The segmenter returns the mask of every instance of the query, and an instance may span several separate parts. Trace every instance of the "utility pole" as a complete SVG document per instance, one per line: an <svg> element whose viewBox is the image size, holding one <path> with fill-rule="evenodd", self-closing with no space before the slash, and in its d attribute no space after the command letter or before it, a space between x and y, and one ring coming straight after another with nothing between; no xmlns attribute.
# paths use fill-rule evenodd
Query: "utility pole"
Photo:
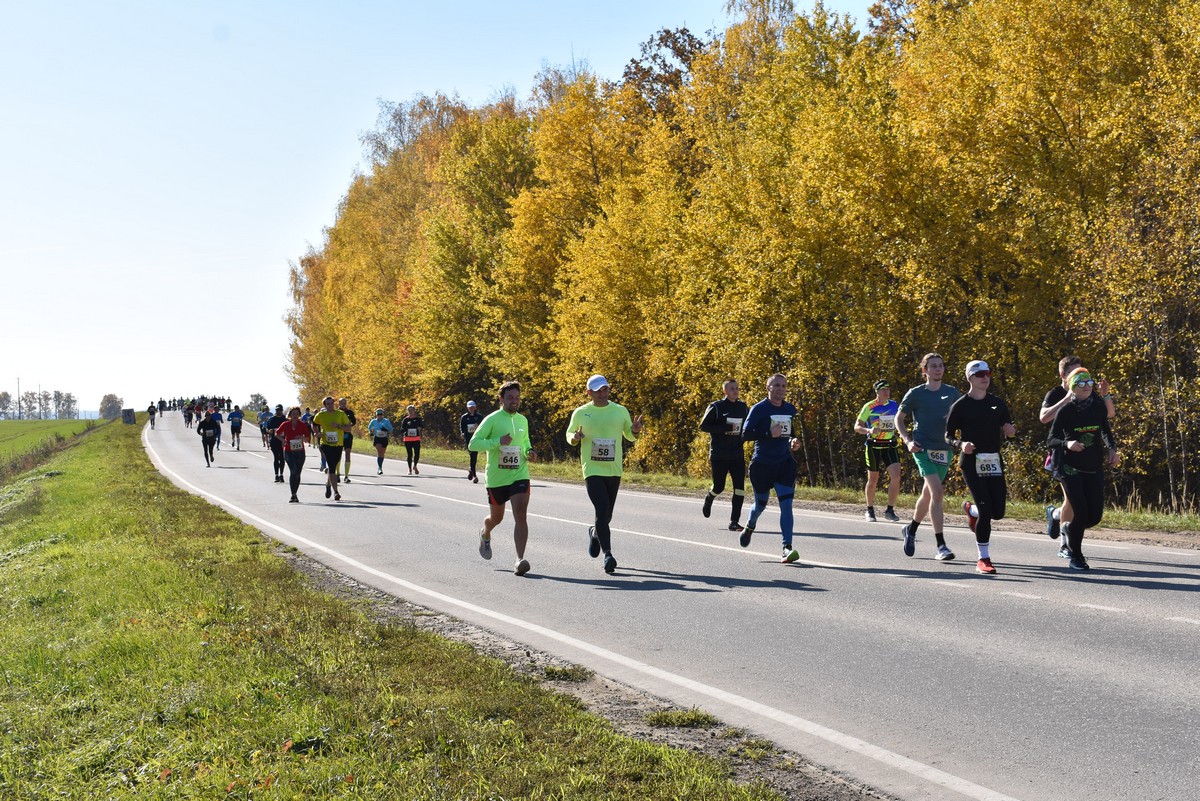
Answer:
<svg viewBox="0 0 1200 801"><path fill-rule="evenodd" d="M20 379L18 375L17 380L17 402L18 420L22 419L21 418L21 404L20 383Z"/></svg>

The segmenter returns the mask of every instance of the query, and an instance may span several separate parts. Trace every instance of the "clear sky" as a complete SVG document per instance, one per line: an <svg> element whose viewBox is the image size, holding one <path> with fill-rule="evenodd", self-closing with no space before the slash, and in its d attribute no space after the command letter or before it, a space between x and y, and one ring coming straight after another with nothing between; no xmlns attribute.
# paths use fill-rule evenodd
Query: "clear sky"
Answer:
<svg viewBox="0 0 1200 801"><path fill-rule="evenodd" d="M298 399L284 368L287 355L288 265L321 241L355 170L364 163L360 134L375 127L379 100L401 101L441 91L479 106L510 86L523 99L541 67L585 63L601 77L615 79L657 29L686 26L698 35L727 26L724 0L612 0L602 3L462 0L458 3L261 1L7 0L0 43L0 295L3 299L0 391L56 390L74 393L81 409L94 410L105 393L115 393L134 409L171 395L227 394L240 404L255 391L285 405ZM866 0L842 0L825 5L865 21Z"/></svg>

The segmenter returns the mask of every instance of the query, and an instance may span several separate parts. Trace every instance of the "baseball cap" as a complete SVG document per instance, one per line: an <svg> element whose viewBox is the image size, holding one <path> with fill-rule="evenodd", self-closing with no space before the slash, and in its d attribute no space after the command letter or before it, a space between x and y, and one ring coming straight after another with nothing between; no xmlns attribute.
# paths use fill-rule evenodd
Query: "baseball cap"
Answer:
<svg viewBox="0 0 1200 801"><path fill-rule="evenodd" d="M890 388L890 385L888 381L884 379L880 379L873 384L873 390L878 391L884 388Z"/></svg>
<svg viewBox="0 0 1200 801"><path fill-rule="evenodd" d="M588 379L586 385L588 390L594 392L606 386L609 386L609 383L603 375L595 374Z"/></svg>
<svg viewBox="0 0 1200 801"><path fill-rule="evenodd" d="M381 408L379 408L375 410L375 415L380 415L384 414L384 410Z"/></svg>
<svg viewBox="0 0 1200 801"><path fill-rule="evenodd" d="M985 371L990 372L990 367L985 361L979 360L973 360L967 364L965 371L966 378L969 378L976 373Z"/></svg>
<svg viewBox="0 0 1200 801"><path fill-rule="evenodd" d="M469 408L475 408L477 405L475 401L471 400L469 400L465 405Z"/></svg>

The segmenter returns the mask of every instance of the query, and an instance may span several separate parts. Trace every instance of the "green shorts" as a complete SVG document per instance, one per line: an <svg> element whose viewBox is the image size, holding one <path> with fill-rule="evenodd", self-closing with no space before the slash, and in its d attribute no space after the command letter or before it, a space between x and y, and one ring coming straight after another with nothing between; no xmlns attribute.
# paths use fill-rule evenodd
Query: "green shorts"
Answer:
<svg viewBox="0 0 1200 801"><path fill-rule="evenodd" d="M940 480L944 481L948 473L951 451L945 450L940 452L947 454L945 463L939 463L934 461L929 450L922 450L911 454L916 462L920 475L923 477L937 474Z"/></svg>

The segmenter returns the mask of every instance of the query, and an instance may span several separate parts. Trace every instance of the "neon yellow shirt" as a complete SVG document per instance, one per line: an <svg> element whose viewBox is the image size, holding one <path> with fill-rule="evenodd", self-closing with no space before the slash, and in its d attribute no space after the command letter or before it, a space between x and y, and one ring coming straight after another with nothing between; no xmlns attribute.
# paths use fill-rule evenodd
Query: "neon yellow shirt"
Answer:
<svg viewBox="0 0 1200 801"><path fill-rule="evenodd" d="M566 432L568 444L571 444L573 433L582 426L583 438L579 443L584 478L592 476L621 476L623 471L623 440L637 441L632 429L632 421L629 413L625 407L611 401L601 408L590 402L573 410Z"/></svg>
<svg viewBox="0 0 1200 801"><path fill-rule="evenodd" d="M323 409L313 417L312 423L320 428L319 442L323 445L335 447L343 446L343 431L336 426L349 426L351 423L345 412L339 409L328 411Z"/></svg>
<svg viewBox="0 0 1200 801"><path fill-rule="evenodd" d="M468 450L486 452L485 487L492 488L508 486L518 481L530 479L527 455L531 447L527 419L519 413L509 413L501 409L488 415L477 427L468 445ZM499 440L506 435L512 436L509 446L503 446Z"/></svg>

